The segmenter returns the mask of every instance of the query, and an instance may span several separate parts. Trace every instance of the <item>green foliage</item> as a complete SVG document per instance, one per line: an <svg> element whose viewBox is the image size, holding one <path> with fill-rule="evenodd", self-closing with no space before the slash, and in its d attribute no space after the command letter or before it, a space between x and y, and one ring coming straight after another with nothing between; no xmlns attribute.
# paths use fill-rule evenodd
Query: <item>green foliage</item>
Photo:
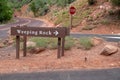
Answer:
<svg viewBox="0 0 120 80"><path fill-rule="evenodd" d="M34 37L36 38L31 38L30 41L32 41L36 43L36 47L39 47L46 48L48 44L48 39L46 38L40 38Z"/></svg>
<svg viewBox="0 0 120 80"><path fill-rule="evenodd" d="M63 7L64 7L71 3L75 1L76 0L57 0L57 5Z"/></svg>
<svg viewBox="0 0 120 80"><path fill-rule="evenodd" d="M3 22L5 22L11 19L12 17L13 11L8 2L6 1L8 0L1 0L0 3L0 20L1 24Z"/></svg>
<svg viewBox="0 0 120 80"><path fill-rule="evenodd" d="M111 3L115 6L120 6L120 0L111 0Z"/></svg>
<svg viewBox="0 0 120 80"><path fill-rule="evenodd" d="M86 38L88 37L84 38L77 39L70 37L66 37L65 40L65 50L69 50L73 47L77 47L78 45L82 46L83 49L87 50L91 49L92 45L93 46L90 38ZM39 48L39 47L43 48L52 49L57 49L58 47L57 43L59 42L57 40L59 39L55 38L43 38L33 37L35 38L31 38L28 40L36 43L36 46L34 46ZM33 49L34 47L29 47L26 49Z"/></svg>
<svg viewBox="0 0 120 80"><path fill-rule="evenodd" d="M57 47L57 39L56 38L54 39L50 39L51 38L48 39L49 41L48 45L49 43L48 48L51 49L57 49L58 45Z"/></svg>
<svg viewBox="0 0 120 80"><path fill-rule="evenodd" d="M75 7L77 11L76 12L73 16L73 20L72 23L73 27L74 27L80 24L80 23L83 19L88 17L89 15L89 13L90 15L93 10L92 8L87 8L89 9L82 8L87 5L87 0L80 0L79 3L74 3L73 6L75 4L74 8ZM68 11L69 9L68 8L57 12L56 14L58 14L56 16L54 15L57 19L54 21L55 25L61 24L62 26L69 27L70 25L70 16Z"/></svg>
<svg viewBox="0 0 120 80"><path fill-rule="evenodd" d="M79 41L81 46L86 50L92 49L90 48L93 46L90 38L80 38L80 40Z"/></svg>
<svg viewBox="0 0 120 80"><path fill-rule="evenodd" d="M96 0L88 0L88 4L91 5L95 4L96 2Z"/></svg>
<svg viewBox="0 0 120 80"><path fill-rule="evenodd" d="M88 25L84 27L83 26L82 30L91 30L97 27L93 26L94 25Z"/></svg>
<svg viewBox="0 0 120 80"><path fill-rule="evenodd" d="M13 8L18 9L22 7L22 6L31 2L33 0L8 0L12 5Z"/></svg>
<svg viewBox="0 0 120 80"><path fill-rule="evenodd" d="M66 40L65 45L65 50L69 50L74 46L74 42L75 42L73 38L71 37L66 37L65 42Z"/></svg>
<svg viewBox="0 0 120 80"><path fill-rule="evenodd" d="M112 22L111 21L107 19L104 19L99 22L104 25L108 25Z"/></svg>
<svg viewBox="0 0 120 80"><path fill-rule="evenodd" d="M57 49L58 45L57 44L57 38L40 38L34 37L36 38L31 38L30 41L32 41L36 43L36 47L46 48L51 49ZM69 37L68 37L64 40L66 40L65 45L65 50L69 50L70 49L74 46L74 42L73 38Z"/></svg>
<svg viewBox="0 0 120 80"><path fill-rule="evenodd" d="M31 4L30 3L30 8L34 14L34 16L40 16L44 15L49 12L49 10L50 6L55 5L62 7L64 7L73 2L74 1L76 0L33 0Z"/></svg>
<svg viewBox="0 0 120 80"><path fill-rule="evenodd" d="M39 16L40 15L45 15L49 10L48 6L46 2L46 0L36 0L32 1L32 3L30 4L30 8L33 12L35 17Z"/></svg>

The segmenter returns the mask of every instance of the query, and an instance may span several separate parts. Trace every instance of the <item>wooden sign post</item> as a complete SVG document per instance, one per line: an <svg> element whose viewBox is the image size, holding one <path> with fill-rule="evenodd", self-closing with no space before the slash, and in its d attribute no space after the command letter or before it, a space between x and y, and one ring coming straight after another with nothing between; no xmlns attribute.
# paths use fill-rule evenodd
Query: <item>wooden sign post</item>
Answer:
<svg viewBox="0 0 120 80"><path fill-rule="evenodd" d="M16 36L16 58L19 59L19 58L20 54L19 56L20 44L20 36Z"/></svg>
<svg viewBox="0 0 120 80"><path fill-rule="evenodd" d="M23 39L24 39L23 42L24 40L23 45L23 56L26 57L27 53L26 55L27 49L26 50L27 46L27 43L26 45L27 41L27 36L24 36Z"/></svg>
<svg viewBox="0 0 120 80"><path fill-rule="evenodd" d="M70 16L70 29L72 29L72 24L73 18L73 14L75 14L76 10L76 8L72 6L71 6L69 10Z"/></svg>
<svg viewBox="0 0 120 80"><path fill-rule="evenodd" d="M11 35L15 35L16 37L16 58L19 59L20 55L19 53L20 49L20 36L23 36L24 37L23 48L23 56L25 57L27 55L26 52L27 51L26 48L27 44L26 46L27 40L27 36L43 37L49 37L58 38L58 49L57 58L61 58L59 57L64 56L64 50L65 38L68 34L69 36L69 29L65 27L50 28L46 27L11 27Z"/></svg>

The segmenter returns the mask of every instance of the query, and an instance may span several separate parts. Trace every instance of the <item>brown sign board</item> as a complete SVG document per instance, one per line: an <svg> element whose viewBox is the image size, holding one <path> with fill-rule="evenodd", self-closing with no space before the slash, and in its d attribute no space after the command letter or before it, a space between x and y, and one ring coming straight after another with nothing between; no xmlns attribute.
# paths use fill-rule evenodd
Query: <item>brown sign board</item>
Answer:
<svg viewBox="0 0 120 80"><path fill-rule="evenodd" d="M64 37L68 35L69 35L69 29L65 27L58 27L54 28L50 27L11 27L11 35L22 36L30 36L43 37Z"/></svg>
<svg viewBox="0 0 120 80"><path fill-rule="evenodd" d="M58 49L57 58L61 58L59 57L64 56L64 50L65 38L68 34L69 36L70 30L71 29L64 27L58 27L54 28L50 27L33 27L21 26L23 27L17 26L19 27L11 27L11 35L15 35L16 37L16 58L19 59L20 55L20 36L24 36L23 49L23 55L24 57L28 54L26 54L27 49L26 51L27 43L26 45L27 41L27 36L31 36L42 37L53 37L58 38Z"/></svg>

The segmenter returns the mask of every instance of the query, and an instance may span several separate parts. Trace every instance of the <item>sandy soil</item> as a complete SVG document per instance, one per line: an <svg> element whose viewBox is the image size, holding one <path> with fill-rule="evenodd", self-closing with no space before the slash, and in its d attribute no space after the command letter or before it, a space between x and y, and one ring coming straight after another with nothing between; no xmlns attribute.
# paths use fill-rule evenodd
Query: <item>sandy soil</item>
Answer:
<svg viewBox="0 0 120 80"><path fill-rule="evenodd" d="M100 51L102 50L103 45L105 45L106 44L101 44L101 45L94 47L90 50L87 51L85 50L74 48L68 51L65 51L65 56L59 59L57 59L57 50L47 50L42 52L38 54L27 54L27 57L22 57L22 51L20 54L21 56L19 60L15 59L15 50L11 51L13 52L8 54L10 55L4 56L4 58L0 58L0 73L9 73L32 72L37 72L49 70L59 70L80 69L95 69L116 68L120 67L120 52L117 53L111 56L104 56L100 55ZM86 60L85 61L85 56L88 59ZM111 43L115 45L117 44L113 43Z"/></svg>
<svg viewBox="0 0 120 80"><path fill-rule="evenodd" d="M46 50L38 54L27 54L27 57L22 57L22 51L21 54L20 52L21 56L19 60L15 59L15 48L11 48L0 49L0 73L9 73L32 72L37 72L49 70L63 70L80 69L94 69L117 68L115 67L120 68L120 48L118 52L118 53L115 54L111 56L104 56L100 55L100 52L105 44L104 43L100 45L92 48L92 49L87 51L85 50L74 48L68 51L65 51L65 56L59 59L57 59L57 50ZM113 25L111 25L109 29L108 27L101 25L103 26L98 26L98 27L92 30L87 31L83 30L84 31L79 31L81 26L76 27L78 28L73 28L72 31L73 32L92 33L99 34L118 34L120 31L118 28ZM117 43L112 43L113 45L117 45ZM52 26L54 24L50 23L52 24L48 23ZM48 22L46 21L45 21L46 23ZM87 60L84 59L87 58Z"/></svg>
<svg viewBox="0 0 120 80"><path fill-rule="evenodd" d="M87 33L96 34L120 34L120 28L118 26L112 25L98 25L97 28L95 28L91 30L81 30L82 26L81 25L77 26L77 27L72 29L72 32Z"/></svg>

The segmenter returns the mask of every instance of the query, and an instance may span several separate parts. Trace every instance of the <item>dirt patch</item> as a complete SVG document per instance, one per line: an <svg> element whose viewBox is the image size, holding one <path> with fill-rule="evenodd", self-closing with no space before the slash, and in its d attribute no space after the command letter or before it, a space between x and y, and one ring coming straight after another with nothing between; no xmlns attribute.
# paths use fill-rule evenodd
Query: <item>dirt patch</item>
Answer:
<svg viewBox="0 0 120 80"><path fill-rule="evenodd" d="M11 55L8 57L0 58L0 73L10 73L27 72L37 72L49 70L58 70L79 69L94 69L111 68L120 67L120 52L117 53L111 56L104 56L100 55L100 52L105 44L101 44L97 46L92 48L92 49L87 51L85 50L74 48L68 51L65 51L65 56L59 59L57 59L57 50L47 50L42 52L38 54L30 54L28 53L27 57L22 57L22 51L20 54L21 56L19 60L15 59L15 50L12 51L12 53L8 53ZM116 45L116 43L109 43L112 44Z"/></svg>
<svg viewBox="0 0 120 80"><path fill-rule="evenodd" d="M112 25L98 25L97 28L95 28L91 30L81 30L82 26L78 26L77 28L73 28L72 31L73 32L87 33L88 35L88 33L91 34L119 34L120 32L120 28L118 26Z"/></svg>

